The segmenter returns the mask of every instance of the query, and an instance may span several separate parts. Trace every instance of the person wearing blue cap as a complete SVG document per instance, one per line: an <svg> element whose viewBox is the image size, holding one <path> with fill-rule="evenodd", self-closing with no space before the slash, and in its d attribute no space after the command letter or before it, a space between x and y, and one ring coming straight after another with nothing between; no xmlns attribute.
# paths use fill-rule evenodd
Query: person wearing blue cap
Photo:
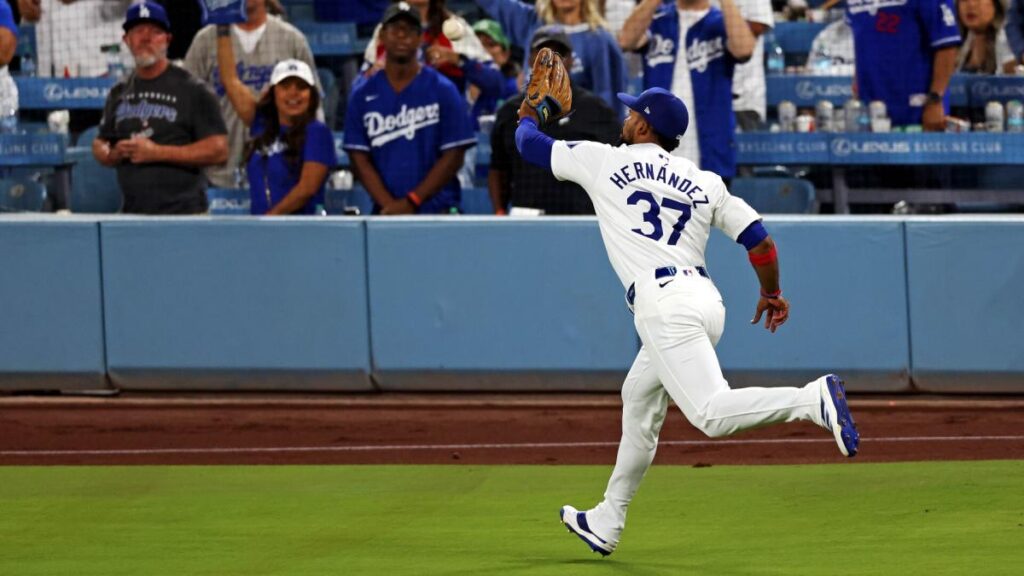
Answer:
<svg viewBox="0 0 1024 576"><path fill-rule="evenodd" d="M706 265L705 249L712 226L744 246L761 287L752 324L765 317L765 328L773 333L788 320L789 305L781 291L776 247L756 212L740 198L730 194L720 176L700 169L692 160L671 154L689 127L690 115L684 103L665 88L651 88L634 97L620 92L619 99L629 110L618 147L589 141L556 141L540 132L536 115L528 105L521 108L516 143L524 159L551 170L556 179L575 181L591 196L610 263L621 280L642 346L623 384L622 433L616 463L602 501L587 511L566 505L560 511L560 521L594 551L606 557L616 549L625 525L627 509L655 455L659 433L672 399L692 425L711 438L727 436L767 424L807 420L829 431L843 456L855 456L860 441L839 376L828 374L800 387L730 389L713 350L724 330L725 308Z"/></svg>
<svg viewBox="0 0 1024 576"><path fill-rule="evenodd" d="M228 151L226 129L216 98L206 86L184 69L171 65L167 57L172 28L162 5L145 0L129 7L123 26L124 40L136 62L135 70L124 80L113 87L106 101L98 135L92 143L93 154L100 163L117 169L118 180L123 196L123 212L139 214L193 214L206 212L207 206L206 191L207 181L201 168L226 162Z"/></svg>

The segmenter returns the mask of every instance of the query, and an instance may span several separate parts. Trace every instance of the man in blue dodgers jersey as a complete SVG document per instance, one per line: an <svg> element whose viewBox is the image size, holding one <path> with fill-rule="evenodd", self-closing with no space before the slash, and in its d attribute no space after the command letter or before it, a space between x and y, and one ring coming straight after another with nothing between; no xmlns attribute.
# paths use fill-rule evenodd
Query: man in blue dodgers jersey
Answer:
<svg viewBox="0 0 1024 576"><path fill-rule="evenodd" d="M626 289L626 302L635 315L634 323L643 344L623 384L623 430L615 466L602 502L586 512L567 505L560 510L560 520L595 551L606 556L615 550L625 524L627 508L654 457L670 397L693 425L712 438L725 436L766 424L808 420L831 432L842 455L855 456L860 439L847 404L841 379L830 373L802 387L729 389L714 351L724 327L725 307L706 267L704 253L712 225L748 249L749 258L761 285L753 324L767 312L765 325L772 333L788 319L789 304L781 295L776 248L756 212L740 198L731 196L719 175L699 169L692 161L670 154L687 128L689 113L681 100L662 88L651 88L635 98L623 93L618 96L630 110L622 130L623 145L617 147L588 141L555 141L538 131L536 117L526 105L520 109L521 122L515 138L524 159L551 170L556 179L576 181L591 197L611 264Z"/></svg>
<svg viewBox="0 0 1024 576"><path fill-rule="evenodd" d="M635 50L648 46L644 58L644 88L661 87L679 96L690 111L694 111L691 124L675 154L689 159L702 168L729 179L736 174L736 163L733 136L735 129L735 116L732 106L732 80L735 64L749 60L756 45L756 39L732 0L721 0L721 9L712 7L707 0L677 0L671 3L660 0L643 0L627 21L619 35L619 41L624 50Z"/></svg>
<svg viewBox="0 0 1024 576"><path fill-rule="evenodd" d="M944 131L948 104L947 87L954 70L957 48L961 41L952 0L847 0L846 15L853 31L855 56L856 82L859 98L866 101L883 100L894 125L921 124L927 131Z"/></svg>
<svg viewBox="0 0 1024 576"><path fill-rule="evenodd" d="M423 66L417 59L422 27L418 11L404 1L389 6L383 17L380 38L386 49L385 67L357 85L351 93L345 121L344 146L352 160L353 170L374 200L374 214L448 213L457 209L460 201L460 186L455 176L462 164L466 148L476 144L466 102L453 83L431 67Z"/></svg>

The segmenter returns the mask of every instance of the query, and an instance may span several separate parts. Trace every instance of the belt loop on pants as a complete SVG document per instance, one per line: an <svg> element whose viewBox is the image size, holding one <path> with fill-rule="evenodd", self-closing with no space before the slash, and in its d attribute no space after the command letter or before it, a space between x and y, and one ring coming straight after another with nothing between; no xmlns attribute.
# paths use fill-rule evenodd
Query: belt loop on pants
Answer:
<svg viewBox="0 0 1024 576"><path fill-rule="evenodd" d="M683 267L680 269L675 266L665 266L655 269L654 274L656 280L669 277L675 277L678 273L687 276L693 275L693 270L702 277L711 279L705 267L701 266ZM629 286L626 292L625 297L629 310L633 312L635 297L635 282Z"/></svg>

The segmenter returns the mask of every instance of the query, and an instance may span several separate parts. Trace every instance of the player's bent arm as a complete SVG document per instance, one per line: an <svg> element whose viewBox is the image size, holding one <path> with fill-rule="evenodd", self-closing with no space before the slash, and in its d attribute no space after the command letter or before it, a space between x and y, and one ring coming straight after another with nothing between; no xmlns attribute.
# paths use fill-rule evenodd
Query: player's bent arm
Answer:
<svg viewBox="0 0 1024 576"><path fill-rule="evenodd" d="M303 163L302 169L299 181L280 202L267 212L268 215L280 215L291 214L301 209L318 191L328 176L329 168L324 164L318 162L308 161Z"/></svg>
<svg viewBox="0 0 1024 576"><path fill-rule="evenodd" d="M634 9L623 25L617 39L622 50L627 51L639 50L647 41L647 32L657 10L661 4L661 0L643 0Z"/></svg>
<svg viewBox="0 0 1024 576"><path fill-rule="evenodd" d="M237 75L236 62L233 52L232 40L229 26L218 26L217 35L217 59L221 80L229 100L237 115L247 126L251 126L255 117L257 103L256 99Z"/></svg>
<svg viewBox="0 0 1024 576"><path fill-rule="evenodd" d="M223 164L227 161L228 151L227 136L222 134L215 134L190 144L181 146L163 145L158 147L159 161L183 166L200 167Z"/></svg>
<svg viewBox="0 0 1024 576"><path fill-rule="evenodd" d="M755 221L742 232L737 241L748 249L748 257L760 283L760 294L752 324L756 324L766 313L765 328L774 333L788 318L789 304L781 294L776 246L773 240L767 233L760 221Z"/></svg>
<svg viewBox="0 0 1024 576"><path fill-rule="evenodd" d="M508 199L507 182L507 175L504 170L498 169L492 167L488 173L488 185L489 193L494 209L495 215L505 215L507 212Z"/></svg>
<svg viewBox="0 0 1024 576"><path fill-rule="evenodd" d="M551 170L551 157L554 140L540 131L535 117L527 116L521 116L520 122L515 134L515 140L518 151L525 161L547 170Z"/></svg>
<svg viewBox="0 0 1024 576"><path fill-rule="evenodd" d="M425 202L435 195L449 182L454 178L463 164L466 148L462 146L457 146L444 151L424 178L411 192L414 192L421 202Z"/></svg>
<svg viewBox="0 0 1024 576"><path fill-rule="evenodd" d="M351 149L347 149L351 162L353 171L356 177L363 185L377 206L385 206L394 200L394 196L388 191L379 173L376 169L368 152Z"/></svg>

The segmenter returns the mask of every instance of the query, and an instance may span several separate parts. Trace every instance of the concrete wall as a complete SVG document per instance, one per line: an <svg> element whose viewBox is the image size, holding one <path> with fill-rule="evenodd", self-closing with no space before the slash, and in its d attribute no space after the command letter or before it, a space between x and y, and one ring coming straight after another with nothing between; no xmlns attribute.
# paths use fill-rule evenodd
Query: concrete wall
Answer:
<svg viewBox="0 0 1024 576"><path fill-rule="evenodd" d="M281 219L219 218L140 219L127 217L94 218L17 215L0 218L0 390L94 388L110 385L125 389L448 390L616 390L639 346L618 280L611 269L593 218L497 219L487 217L368 219L355 218ZM717 351L733 386L797 384L829 371L840 372L857 391L1024 392L1024 327L1019 321L1024 281L1024 218L775 217L766 222L779 247L784 291L793 304L791 321L776 335L750 324L758 287L742 248L714 231L706 264L728 307L726 331Z"/></svg>

